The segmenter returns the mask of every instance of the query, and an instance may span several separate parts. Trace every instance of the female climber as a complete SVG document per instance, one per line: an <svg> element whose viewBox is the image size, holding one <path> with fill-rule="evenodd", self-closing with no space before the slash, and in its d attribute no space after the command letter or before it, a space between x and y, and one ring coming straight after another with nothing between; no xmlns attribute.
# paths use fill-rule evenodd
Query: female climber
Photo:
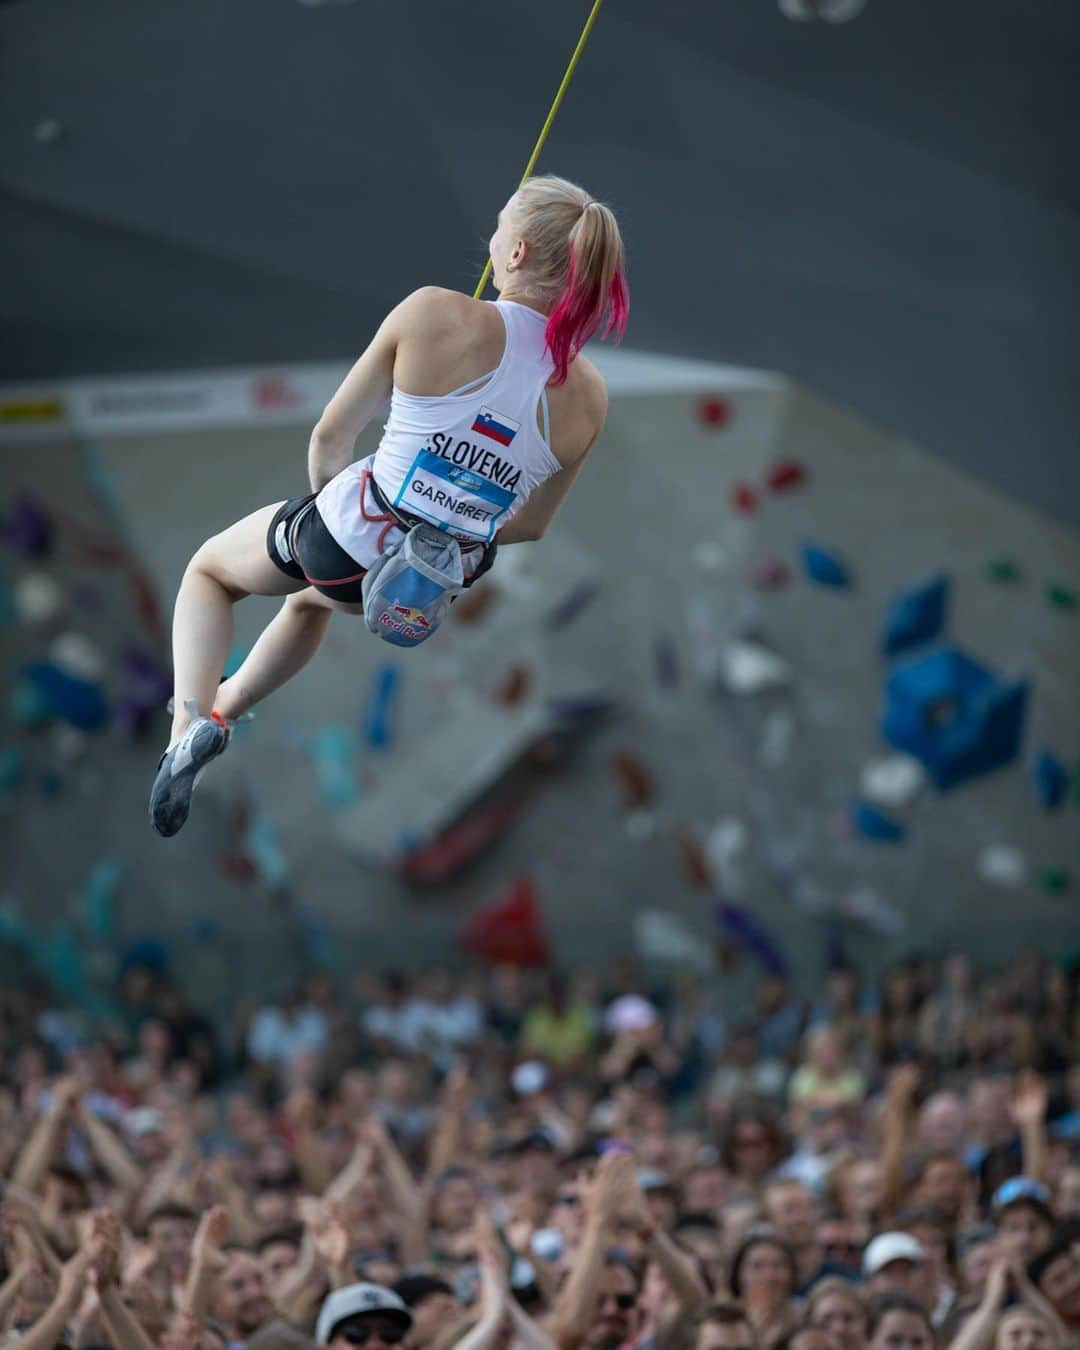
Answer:
<svg viewBox="0 0 1080 1350"><path fill-rule="evenodd" d="M621 337L630 310L619 227L611 210L569 181L549 175L527 180L503 208L489 246L497 302L484 302L438 287L422 287L393 309L329 403L311 434L307 458L311 493L259 509L205 542L190 561L178 590L173 621L174 698L171 742L161 757L150 797L150 820L160 835L172 836L185 824L197 776L227 746L234 721L299 671L315 654L334 611L364 615L371 630L400 645L414 645L426 637L454 595L492 565L496 545L540 539L574 481L606 418L607 397L603 379L580 350L598 330ZM232 641L234 602L250 594L288 597L236 672L218 684ZM375 454L352 463L357 435L389 400L389 416Z"/></svg>

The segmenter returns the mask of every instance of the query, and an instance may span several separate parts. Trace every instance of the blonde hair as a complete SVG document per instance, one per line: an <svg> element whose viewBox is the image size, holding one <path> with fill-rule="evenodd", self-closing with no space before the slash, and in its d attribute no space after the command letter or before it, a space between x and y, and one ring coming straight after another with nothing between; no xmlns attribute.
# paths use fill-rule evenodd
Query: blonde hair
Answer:
<svg viewBox="0 0 1080 1350"><path fill-rule="evenodd" d="M518 285L525 297L554 305L547 324L547 342L556 366L553 384L563 384L570 362L607 319L604 336L623 334L629 314L629 293L624 274L624 249L618 224L610 207L591 198L585 189L560 177L550 175L528 179L518 190L511 202L511 214L529 250Z"/></svg>
<svg viewBox="0 0 1080 1350"><path fill-rule="evenodd" d="M1028 1317L1040 1323L1048 1334L1051 1346L1059 1346L1061 1342L1060 1332L1051 1317L1040 1308L1026 1303L1020 1303L1005 1310L999 1318L995 1329L993 1345L997 1347L1000 1343L1000 1338L1011 1322L1023 1317Z"/></svg>
<svg viewBox="0 0 1080 1350"><path fill-rule="evenodd" d="M821 1302L830 1297L841 1296L857 1309L866 1327L869 1321L869 1313L866 1302L851 1282L838 1276L824 1276L814 1284L808 1293L804 1307L804 1320L812 1325Z"/></svg>

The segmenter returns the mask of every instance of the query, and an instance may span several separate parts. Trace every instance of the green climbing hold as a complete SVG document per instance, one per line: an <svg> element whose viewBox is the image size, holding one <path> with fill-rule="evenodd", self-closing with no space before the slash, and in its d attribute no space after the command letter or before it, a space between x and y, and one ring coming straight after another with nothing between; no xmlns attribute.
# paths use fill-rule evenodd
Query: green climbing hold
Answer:
<svg viewBox="0 0 1080 1350"><path fill-rule="evenodd" d="M1013 560L1006 558L998 558L988 562L985 568L986 579L996 583L1013 583L1020 579L1020 570L1018 566Z"/></svg>
<svg viewBox="0 0 1080 1350"><path fill-rule="evenodd" d="M1049 581L1046 585L1046 598L1052 606L1059 609L1069 611L1075 610L1078 602L1076 593L1063 585Z"/></svg>
<svg viewBox="0 0 1080 1350"><path fill-rule="evenodd" d="M1042 889L1052 894L1062 894L1069 889L1069 875L1064 868L1046 867L1041 869L1038 874L1039 883Z"/></svg>

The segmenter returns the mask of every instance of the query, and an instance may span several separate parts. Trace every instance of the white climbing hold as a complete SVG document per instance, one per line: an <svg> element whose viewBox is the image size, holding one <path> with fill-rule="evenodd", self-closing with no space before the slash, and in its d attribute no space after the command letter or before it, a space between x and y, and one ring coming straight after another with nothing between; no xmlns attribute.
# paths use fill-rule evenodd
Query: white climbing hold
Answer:
<svg viewBox="0 0 1080 1350"><path fill-rule="evenodd" d="M907 929L907 920L903 913L883 898L877 891L870 887L859 887L848 894L841 907L846 916L857 919L884 936L899 936Z"/></svg>
<svg viewBox="0 0 1080 1350"><path fill-rule="evenodd" d="M634 933L635 949L642 960L690 967L706 973L712 966L709 943L691 929L679 915L666 910L643 910L634 915Z"/></svg>
<svg viewBox="0 0 1080 1350"><path fill-rule="evenodd" d="M724 569L728 562L728 555L723 545L713 540L703 540L696 544L693 551L694 561L701 570L710 573L715 573Z"/></svg>
<svg viewBox="0 0 1080 1350"><path fill-rule="evenodd" d="M860 781L862 795L873 803L887 807L899 808L907 805L913 800L925 781L925 773L921 765L914 758L904 755L892 755L869 762L863 769Z"/></svg>
<svg viewBox="0 0 1080 1350"><path fill-rule="evenodd" d="M25 625L34 626L47 624L59 614L63 604L63 597L60 587L50 574L40 571L31 571L20 577L13 587L13 596L16 612L20 621Z"/></svg>
<svg viewBox="0 0 1080 1350"><path fill-rule="evenodd" d="M720 678L729 692L739 695L756 693L767 689L784 687L791 682L792 670L788 662L778 655L760 644L746 640L735 640L726 645L721 655L720 666Z"/></svg>
<svg viewBox="0 0 1080 1350"><path fill-rule="evenodd" d="M1027 862L1022 852L1016 847L1006 844L998 844L985 847L978 854L976 866L977 873L980 879L990 884L1006 887L1020 887L1027 881L1029 871Z"/></svg>
<svg viewBox="0 0 1080 1350"><path fill-rule="evenodd" d="M51 661L68 675L89 682L99 682L105 674L106 664L100 649L86 636L78 632L70 631L58 636L51 644L49 654Z"/></svg>

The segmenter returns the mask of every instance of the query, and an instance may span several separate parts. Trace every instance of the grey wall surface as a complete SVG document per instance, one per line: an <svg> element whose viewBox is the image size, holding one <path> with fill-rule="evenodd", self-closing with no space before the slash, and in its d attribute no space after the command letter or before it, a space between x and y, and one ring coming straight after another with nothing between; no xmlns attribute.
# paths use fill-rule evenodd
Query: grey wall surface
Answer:
<svg viewBox="0 0 1080 1350"><path fill-rule="evenodd" d="M314 931L330 936L342 963L445 958L464 917L518 873L533 875L561 956L592 960L631 943L634 914L644 908L671 910L707 939L715 895L695 885L680 859L680 834L703 836L720 817L741 819L748 833L739 901L771 932L802 976L817 972L828 926L816 915L869 886L901 916L902 930L886 937L849 920L842 925L853 950L875 967L902 950L960 943L993 960L1028 942L1057 955L1075 946L1080 850L1076 804L1046 814L1029 786L1030 759L1044 745L1072 765L1080 758L1080 617L1045 602L1044 582L1080 576L1077 534L1007 500L900 438L785 382L735 377L715 388L730 397L735 417L723 432L700 426L692 394L615 398L604 439L545 541L508 551L489 583L497 596L485 619L470 628L454 623L419 652L398 655L348 620L337 620L313 666L258 710L257 720L200 786L191 823L175 841L158 841L145 823L145 798L159 746L104 746L73 777L70 797L45 811L29 794L0 820L7 871L2 887L40 925L76 895L102 852L122 857L129 871L119 901L125 933L163 932L241 987L248 974L295 970ZM523 662L534 677L530 697L602 688L622 698L625 712L584 744L570 768L546 784L500 845L462 880L423 897L351 857L317 788L310 738L332 725L356 739L359 790L374 794L404 751L454 715L457 696L486 700L511 662ZM909 833L902 846L872 845L840 828L865 763L884 751L877 729L884 664L879 653L884 608L897 593L944 568L954 579L951 638L1002 673L1031 675L1035 691L1022 759L1009 768L945 796L927 788L901 815ZM200 539L252 507L297 492L306 434L303 427L113 439L100 448L140 549L166 598ZM222 875L237 794L250 794L275 835L294 884L287 905ZM791 689L746 699L717 693L704 677L709 649L749 630L769 642L795 669ZM564 558L601 583L596 600L565 631L523 637L514 622L529 584ZM377 670L391 662L404 682L390 751L369 750L358 735L363 705ZM758 482L780 455L798 455L811 471L805 488L765 500L755 516L735 516L727 500L735 480ZM638 755L657 783L650 836L629 831L611 756L622 750ZM80 497L72 447L53 446L18 459L18 482ZM815 588L798 575L797 548L806 537L840 551L856 573L850 592ZM1014 890L997 889L977 879L976 853L989 843L1015 844L1028 858L1033 880ZM764 552L786 559L796 570L790 586L764 595L746 583L746 568ZM762 756L768 718L780 710L791 718L791 747L776 763ZM674 689L659 681L653 644L664 635L675 639L679 677ZM249 643L275 605L254 599L240 606L238 636ZM994 556L1015 559L1022 577L1007 588L986 581L983 565ZM1033 879L1042 865L1070 871L1072 893L1050 896ZM192 936L205 916L219 924L219 938L200 947Z"/></svg>
<svg viewBox="0 0 1080 1350"><path fill-rule="evenodd" d="M783 371L1059 519L1080 521L1080 463L1075 452L1080 256L1076 155L1080 9L1072 0L918 0L900 5L874 0L853 24L790 24L771 0L609 0L540 167L579 179L618 207L632 257L634 346ZM345 357L360 350L388 306L422 282L472 289L496 209L515 183L586 10L585 1L417 0L308 7L291 0L196 0L181 6L118 0L27 0L0 11L0 242L0 379ZM48 117L66 128L55 142L36 141L33 130Z"/></svg>

